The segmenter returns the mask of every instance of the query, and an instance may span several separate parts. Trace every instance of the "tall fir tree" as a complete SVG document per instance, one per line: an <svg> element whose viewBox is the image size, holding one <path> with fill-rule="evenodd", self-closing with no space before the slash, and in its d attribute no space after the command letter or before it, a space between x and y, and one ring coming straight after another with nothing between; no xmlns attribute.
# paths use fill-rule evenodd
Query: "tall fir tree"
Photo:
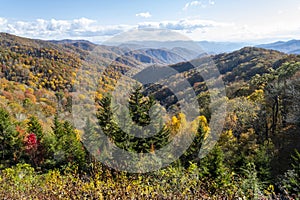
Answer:
<svg viewBox="0 0 300 200"><path fill-rule="evenodd" d="M54 151L54 156L55 162L57 167L61 167L65 166L69 164L75 164L82 168L84 167L85 163L85 150L75 130L75 129L71 123L67 121L63 122L60 121L57 116L56 117L55 115L52 129L55 137L55 143L53 151Z"/></svg>
<svg viewBox="0 0 300 200"><path fill-rule="evenodd" d="M35 116L31 116L29 119L29 122L27 124L27 132L30 133L34 133L39 141L40 140L43 138L43 129L40 123L36 117Z"/></svg>
<svg viewBox="0 0 300 200"><path fill-rule="evenodd" d="M64 138L63 138L65 146L64 145L63 149L65 153L65 158L68 163L73 163L78 165L79 167L83 168L85 164L85 150L80 140L80 137L73 126L69 121L65 121L63 124L64 130Z"/></svg>
<svg viewBox="0 0 300 200"><path fill-rule="evenodd" d="M207 120L205 116L200 116L198 119L198 128L195 136L190 146L180 158L181 162L184 167L188 167L192 161L194 163L200 164L199 152L200 152L204 139L209 129L208 126Z"/></svg>
<svg viewBox="0 0 300 200"><path fill-rule="evenodd" d="M135 86L135 87L132 92L129 99L129 108L130 114L132 118L133 122L134 122L140 126L145 126L150 124L151 122L149 110L155 103L154 99L152 97L148 98L143 95L141 91L142 91L142 86Z"/></svg>
<svg viewBox="0 0 300 200"><path fill-rule="evenodd" d="M17 163L19 159L21 154L22 142L21 138L19 136L18 132L17 132L9 114L6 110L0 108L0 154L1 158L0 165L1 163L0 168L4 167Z"/></svg>
<svg viewBox="0 0 300 200"><path fill-rule="evenodd" d="M44 136L43 129L40 123L36 117L35 116L31 116L27 124L27 132L29 133L29 137L34 138L35 136L36 143L35 148L27 152L28 155L30 159L32 166L37 167L41 167L45 155L44 155L46 150L43 142Z"/></svg>
<svg viewBox="0 0 300 200"><path fill-rule="evenodd" d="M166 126L162 126L159 115L159 112L155 106L155 100L151 97L145 97L142 93L142 87L135 87L129 98L129 116L132 120L121 120L121 123L127 121L127 125L126 130L122 130L116 121L113 116L114 111L111 107L111 97L109 96L103 97L99 102L99 107L97 115L98 123L103 131L108 137L112 139L116 146L125 150L140 153L152 152L165 146L169 141L170 132ZM155 120L151 121L150 113L150 109L152 109L152 116ZM150 133L155 133L148 137L144 137ZM136 137L137 134L142 137Z"/></svg>
<svg viewBox="0 0 300 200"><path fill-rule="evenodd" d="M155 99L151 96L147 97L142 94L142 86L135 86L129 98L129 107L130 115L133 121L137 126L134 126L134 129L131 130L132 132L140 134L140 138L136 137L132 138L131 144L135 145L131 148L136 152L141 153L155 152L155 149L159 149L163 147L169 143L170 131L166 126L162 126L162 122L160 120L161 116L160 115L160 111L156 104ZM148 135L152 135L148 137Z"/></svg>

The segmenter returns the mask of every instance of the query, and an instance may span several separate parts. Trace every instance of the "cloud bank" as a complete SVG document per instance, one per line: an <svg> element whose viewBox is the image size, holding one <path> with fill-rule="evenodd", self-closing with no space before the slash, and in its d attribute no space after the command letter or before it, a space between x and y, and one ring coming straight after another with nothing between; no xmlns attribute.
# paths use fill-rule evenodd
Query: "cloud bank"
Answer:
<svg viewBox="0 0 300 200"><path fill-rule="evenodd" d="M82 39L89 40L93 42L97 42L104 41L122 32L134 29L163 29L172 30L182 34L194 40L227 41L246 41L261 40L269 38L276 39L299 39L300 28L297 23L285 24L280 24L280 22L261 26L250 26L250 25L219 22L211 20L203 20L196 18L192 18L176 20L172 20L145 22L134 24L106 25L102 25L95 20L84 18L69 20L64 20L50 19L52 20L39 19L32 21L16 21L0 17L0 32L5 32L25 37L49 40L70 39ZM285 28L278 29L278 27L283 27Z"/></svg>
<svg viewBox="0 0 300 200"><path fill-rule="evenodd" d="M196 30L210 28L219 26L223 26L224 24L208 20L186 19L175 21L147 22L143 22L133 25L100 25L97 21L85 18L76 19L72 20L60 20L52 19L50 20L38 19L34 21L10 21L4 18L0 18L0 32L6 32L21 36L43 39L63 39L67 38L76 39L87 39L95 42L95 38L106 38L131 29L139 29L152 28L165 29L179 31L183 33L189 33ZM151 13L140 13L136 15L138 16L148 17Z"/></svg>
<svg viewBox="0 0 300 200"><path fill-rule="evenodd" d="M15 34L21 36L43 39L49 39L78 38L84 38L113 36L114 35L133 28L133 26L127 25L110 25L104 26L100 25L94 20L83 18L71 20L60 20L52 19L50 20L38 19L34 21L10 21L4 18L0 18L0 31Z"/></svg>

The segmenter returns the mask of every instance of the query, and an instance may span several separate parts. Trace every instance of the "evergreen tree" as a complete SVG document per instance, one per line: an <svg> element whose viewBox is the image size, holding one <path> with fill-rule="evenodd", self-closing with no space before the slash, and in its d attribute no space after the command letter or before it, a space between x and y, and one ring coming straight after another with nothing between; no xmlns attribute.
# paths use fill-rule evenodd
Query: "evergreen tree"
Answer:
<svg viewBox="0 0 300 200"><path fill-rule="evenodd" d="M58 116L56 114L53 121L53 123L52 130L54 135L54 139L52 142L50 149L49 148L50 152L48 153L53 153L53 157L54 161L53 164L57 167L59 167L64 164L65 158L65 154L63 150L65 143L63 136L64 136L64 130L63 125L59 120Z"/></svg>
<svg viewBox="0 0 300 200"><path fill-rule="evenodd" d="M52 129L54 134L58 140L62 138L64 134L63 126L61 122L59 120L58 115L55 115L54 117Z"/></svg>
<svg viewBox="0 0 300 200"><path fill-rule="evenodd" d="M42 127L37 118L33 116L32 115L29 119L29 121L27 124L27 132L29 133L28 138L28 142L33 140L29 140L29 138L33 138L36 140L35 143L35 148L31 148L27 153L30 159L30 163L35 167L40 167L44 159L45 153L45 147L43 143L44 142L43 139L44 138L43 131Z"/></svg>
<svg viewBox="0 0 300 200"><path fill-rule="evenodd" d="M142 86L136 86L130 96L129 101L129 107L130 115L134 123L139 126L135 126L130 131L136 135L137 133L142 137L135 137L131 139L132 148L136 152L141 153L152 152L163 147L169 143L170 130L166 126L162 126L160 111L156 104L154 97L145 97L142 93ZM152 112L151 114L152 116L150 118L150 111Z"/></svg>
<svg viewBox="0 0 300 200"><path fill-rule="evenodd" d="M109 96L105 96L98 102L99 106L97 114L98 123L100 127L102 132L111 139L112 139L115 144L116 145L120 148L124 148L124 141L126 141L126 133L121 130L117 125L113 117L113 111L111 108L111 97Z"/></svg>
<svg viewBox="0 0 300 200"><path fill-rule="evenodd" d="M113 111L111 107L111 97L109 96L103 97L99 102L99 108L97 113L98 123L103 131L108 137L112 139L116 146L125 150L135 152L141 153L150 152L156 149L158 149L164 146L168 143L170 132L166 127L161 125L161 123L158 110L155 106L155 101L153 98L145 97L141 91L142 87L136 87L130 96L129 101L129 109L130 115L129 117L133 120L119 120L119 124L120 122L127 121L127 126L125 131L120 128L116 122L113 117ZM152 115L156 120L151 121L150 116L150 108L152 112L153 110ZM145 137L148 133L152 133L150 137ZM136 135L140 135L142 137L136 137ZM151 123L149 127L147 126Z"/></svg>
<svg viewBox="0 0 300 200"><path fill-rule="evenodd" d="M212 191L212 192L216 192L218 190L224 190L225 188L226 187L230 185L231 177L229 171L225 165L224 160L224 154L220 147L219 146L215 146L213 150L204 158L200 161L200 168L202 172L201 175L210 181L211 181L211 188L208 189Z"/></svg>
<svg viewBox="0 0 300 200"><path fill-rule="evenodd" d="M74 163L78 165L79 167L83 167L85 163L85 151L79 137L75 131L74 127L73 126L70 122L66 121L65 121L63 125L64 129L64 134L63 143L65 144L63 147L63 149L65 153L65 158L68 163Z"/></svg>
<svg viewBox="0 0 300 200"><path fill-rule="evenodd" d="M103 136L93 122L92 122L89 117L86 122L86 124L83 130L84 131L83 140L84 145L89 164L91 164L91 167L96 166L97 162L100 158L109 156L108 155L107 148L108 143L107 138Z"/></svg>
<svg viewBox="0 0 300 200"><path fill-rule="evenodd" d="M92 123L89 117L86 122L86 124L83 130L84 132L84 136L83 140L86 147L87 146L88 149L89 159L91 160L93 156L99 149L99 141L96 132L95 128Z"/></svg>
<svg viewBox="0 0 300 200"><path fill-rule="evenodd" d="M292 169L288 170L284 175L282 179L280 184L282 188L284 191L289 193L289 195L296 195L298 200L299 197L300 199L300 154L296 149L294 155L290 156L292 157L292 161L291 165Z"/></svg>
<svg viewBox="0 0 300 200"><path fill-rule="evenodd" d="M20 156L22 144L21 138L18 136L18 132L15 129L15 127L10 117L8 112L1 108L0 109L0 150L1 162L0 160L1 165L0 168L13 164L17 163L18 160Z"/></svg>
<svg viewBox="0 0 300 200"><path fill-rule="evenodd" d="M186 151L181 157L180 159L183 165L183 166L188 167L191 162L195 162L199 164L200 162L199 153L201 148L206 134L207 134L208 130L208 124L205 116L200 116L199 118L199 122L197 131L192 143L191 144L189 148Z"/></svg>
<svg viewBox="0 0 300 200"><path fill-rule="evenodd" d="M111 97L109 96L105 96L98 102L99 106L97 114L98 122L98 123L102 130L105 134L110 135L110 131L111 133L113 128L114 130L113 117L113 112L111 108Z"/></svg>
<svg viewBox="0 0 300 200"><path fill-rule="evenodd" d="M29 122L27 124L27 132L30 133L34 133L37 137L38 140L41 140L43 137L43 130L41 125L38 120L35 116L32 116L29 118Z"/></svg>
<svg viewBox="0 0 300 200"><path fill-rule="evenodd" d="M271 176L271 161L272 155L270 155L270 152L275 151L270 143L271 142L269 141L264 144L260 145L259 149L258 149L254 159L254 163L256 167L257 171L257 175L260 180L266 184L266 185L270 183L272 177Z"/></svg>
<svg viewBox="0 0 300 200"><path fill-rule="evenodd" d="M130 96L129 103L129 108L130 114L132 118L133 122L140 126L144 126L149 125L151 121L149 111L151 107L152 106L156 103L155 102L153 98L146 98L142 93L142 86L135 86L134 90L133 91Z"/></svg>
<svg viewBox="0 0 300 200"><path fill-rule="evenodd" d="M70 122L66 121L64 122L60 122L57 116L55 116L52 129L55 137L54 157L55 161L57 167L61 167L71 163L73 164L77 164L79 167L83 167L85 163L85 151L79 138L73 126Z"/></svg>

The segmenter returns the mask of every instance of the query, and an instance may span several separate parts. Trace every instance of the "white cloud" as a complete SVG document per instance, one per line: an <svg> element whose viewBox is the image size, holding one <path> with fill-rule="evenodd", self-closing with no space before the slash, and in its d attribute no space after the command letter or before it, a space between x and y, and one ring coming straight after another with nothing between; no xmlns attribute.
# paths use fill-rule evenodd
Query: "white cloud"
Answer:
<svg viewBox="0 0 300 200"><path fill-rule="evenodd" d="M186 4L185 5L183 9L183 10L187 10L190 6L202 5L202 3L198 1L192 1L194 2L190 2Z"/></svg>
<svg viewBox="0 0 300 200"><path fill-rule="evenodd" d="M137 17L149 18L153 16L148 12L144 12L136 14L136 18Z"/></svg>
<svg viewBox="0 0 300 200"><path fill-rule="evenodd" d="M210 5L214 5L216 3L212 0L207 0L209 1L205 0L201 0L203 1L193 1L185 4L185 5L183 9L184 10L188 10L189 7L199 6L200 7L205 8Z"/></svg>
<svg viewBox="0 0 300 200"><path fill-rule="evenodd" d="M6 24L7 22L8 21L4 18L1 18L0 16L0 26L2 26Z"/></svg>
<svg viewBox="0 0 300 200"><path fill-rule="evenodd" d="M149 22L143 22L131 25L127 24L119 25L102 25L97 21L85 18L70 20L64 20L50 19L52 20L39 19L32 21L15 21L3 18L0 18L0 32L6 32L20 36L49 40L54 39L84 39L92 41L104 41L120 33L133 29L162 29L171 30L182 34L194 40L234 41L247 41L260 40L268 38L289 39L300 39L300 27L298 22L294 20L283 19L281 17L273 23L266 22L261 24L238 24L223 22L219 22L211 20L202 20L198 18L190 18L178 20L155 21Z"/></svg>
<svg viewBox="0 0 300 200"><path fill-rule="evenodd" d="M50 20L38 19L34 21L10 21L6 19L0 18L0 32L6 32L21 36L43 39L63 39L67 38L76 39L81 38L85 39L89 39L92 37L102 37L111 36L116 34L133 28L133 25L111 25L103 26L98 24L97 21L85 18L76 19L72 20L60 20L52 19Z"/></svg>
<svg viewBox="0 0 300 200"><path fill-rule="evenodd" d="M227 24L223 23L219 23L214 21L209 20L189 19L181 19L183 20L173 21L151 22L146 22L140 23L138 24L138 28L156 28L172 30L183 31L192 31L198 29L210 28L212 27L219 26L223 26Z"/></svg>
<svg viewBox="0 0 300 200"><path fill-rule="evenodd" d="M104 40L117 34L128 30L136 28L137 29L154 28L171 30L186 34L191 34L199 30L203 31L207 31L212 28L217 27L227 26L227 24L208 20L192 19L185 19L177 20L145 22L139 23L135 25L101 25L96 21L90 19L84 18L69 20L60 20L54 19L48 20L42 19L38 19L34 21L12 21L1 19L0 24L0 31L5 32L11 33L16 35L28 37L32 38L47 39L85 39L89 40L94 41ZM6 23L1 25L1 21Z"/></svg>

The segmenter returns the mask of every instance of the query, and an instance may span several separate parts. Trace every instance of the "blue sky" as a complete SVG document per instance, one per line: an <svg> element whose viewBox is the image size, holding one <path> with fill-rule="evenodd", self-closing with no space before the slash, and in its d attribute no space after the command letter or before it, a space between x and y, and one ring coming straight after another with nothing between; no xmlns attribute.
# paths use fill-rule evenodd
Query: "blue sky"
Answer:
<svg viewBox="0 0 300 200"><path fill-rule="evenodd" d="M45 39L61 39L65 38L76 39L85 39L93 41L103 41L123 31L140 28L158 28L169 29L181 33L194 40L227 41L268 42L277 40L300 39L300 0L294 0L277 1L271 0L165 0L110 0L106 1L96 0L54 0L50 1L42 0L0 0L0 31L27 37Z"/></svg>

